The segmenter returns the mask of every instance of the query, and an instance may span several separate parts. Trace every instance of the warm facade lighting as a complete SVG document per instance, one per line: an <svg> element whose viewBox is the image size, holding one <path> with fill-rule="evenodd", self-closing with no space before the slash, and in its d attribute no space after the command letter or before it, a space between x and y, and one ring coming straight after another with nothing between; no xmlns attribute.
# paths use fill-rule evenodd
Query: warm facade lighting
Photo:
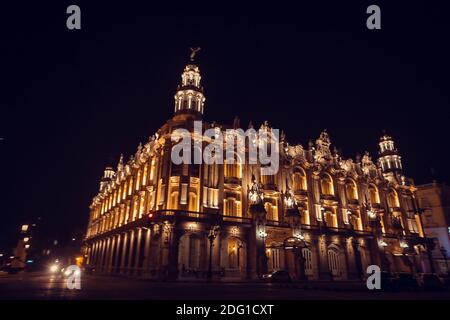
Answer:
<svg viewBox="0 0 450 320"><path fill-rule="evenodd" d="M247 127L266 132L277 131L266 121L257 128L252 123L241 125L239 117L228 123L203 122L205 96L201 81L200 69L191 61L182 72L181 81L175 92L173 117L146 141L140 143L127 161L121 155L116 167L107 167L100 180L100 190L91 202L88 226L83 244L84 264L92 266L95 272L174 280L232 279L260 279L263 273L286 269L290 274L314 280L328 280L330 273L335 281L357 280L356 274L365 274L364 266L381 262L384 254L398 255L398 241L412 234L410 246L425 242L420 232L421 221L402 214L416 208L408 204L414 196L415 186L402 173L401 157L391 137L384 135L380 141L378 158L373 160L368 153L358 159L344 158L333 148L329 134L324 129L318 138L305 145L288 143L286 135L278 140L280 166L278 171L270 175L263 174L264 164L258 159L253 163L248 163L250 144L260 145L262 141L247 139L243 146L233 145L230 152L236 160L241 159L243 164L228 160L223 163L176 163L171 160L171 153L179 141L190 136L193 150L201 154L214 137L224 136L235 137L226 129ZM416 272L428 272L423 261L427 255L423 255L414 260ZM207 138L193 129L197 121L211 133ZM302 255L305 262L299 265L292 263L298 254ZM403 264L391 263L391 272L401 272L398 267ZM380 247L369 245L374 240ZM224 146L231 143L225 139Z"/></svg>

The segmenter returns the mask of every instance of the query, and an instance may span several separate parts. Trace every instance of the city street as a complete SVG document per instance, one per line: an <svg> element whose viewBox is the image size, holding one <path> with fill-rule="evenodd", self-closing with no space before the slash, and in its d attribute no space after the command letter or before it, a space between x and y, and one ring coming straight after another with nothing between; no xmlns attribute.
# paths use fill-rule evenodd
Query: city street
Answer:
<svg viewBox="0 0 450 320"><path fill-rule="evenodd" d="M331 289L327 290L310 288L304 289L303 285L295 284L235 283L189 283L153 282L142 280L118 277L96 276L82 276L81 290L68 290L64 279L55 277L45 273L29 273L14 275L0 273L0 300L17 299L48 300L57 299L80 300L128 299L149 300L207 300L211 299L220 300L238 300L242 299L251 300L294 300L339 299L350 300L361 299L365 300L380 299L404 299L409 300L418 299L445 300L450 298L450 292L374 292L364 291L361 287L357 290Z"/></svg>

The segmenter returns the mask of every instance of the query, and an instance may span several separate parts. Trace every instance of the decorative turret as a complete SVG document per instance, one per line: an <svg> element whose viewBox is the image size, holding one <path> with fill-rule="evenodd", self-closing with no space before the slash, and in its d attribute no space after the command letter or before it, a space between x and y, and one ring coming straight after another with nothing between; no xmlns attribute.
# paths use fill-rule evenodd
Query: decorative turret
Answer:
<svg viewBox="0 0 450 320"><path fill-rule="evenodd" d="M104 171L104 175L101 180L100 183L100 192L114 177L115 173L113 169L114 168L107 166Z"/></svg>
<svg viewBox="0 0 450 320"><path fill-rule="evenodd" d="M203 92L203 88L200 83L201 79L199 68L193 63L195 56L196 52L200 51L200 48L191 49L192 53L190 58L191 62L185 68L181 76L181 84L177 87L177 91L174 97L175 101L175 106L174 110L175 114L186 113L199 113L203 115L205 98Z"/></svg>
<svg viewBox="0 0 450 320"><path fill-rule="evenodd" d="M381 167L384 176L387 177L391 176L396 176L402 172L402 168L401 157L398 151L395 147L393 139L389 135L384 134L380 139L379 146L379 163Z"/></svg>

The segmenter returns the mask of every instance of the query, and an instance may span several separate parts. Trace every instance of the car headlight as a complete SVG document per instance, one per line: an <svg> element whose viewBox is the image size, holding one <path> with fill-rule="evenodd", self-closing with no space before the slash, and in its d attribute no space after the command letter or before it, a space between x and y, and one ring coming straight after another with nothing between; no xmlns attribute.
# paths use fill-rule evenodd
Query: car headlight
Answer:
<svg viewBox="0 0 450 320"><path fill-rule="evenodd" d="M53 273L57 272L59 268L58 265L55 264L50 267L50 272Z"/></svg>

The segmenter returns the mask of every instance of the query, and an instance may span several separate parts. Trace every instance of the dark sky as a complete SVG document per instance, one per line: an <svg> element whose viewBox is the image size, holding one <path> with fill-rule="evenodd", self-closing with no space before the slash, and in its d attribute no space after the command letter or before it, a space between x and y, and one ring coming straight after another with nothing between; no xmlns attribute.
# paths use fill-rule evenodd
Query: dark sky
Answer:
<svg viewBox="0 0 450 320"><path fill-rule="evenodd" d="M315 139L325 127L329 132L333 143L343 150L345 158L368 150L375 158L378 139L383 129L393 136L402 155L406 173L420 183L431 182L431 167L437 180L450 182L448 135L449 81L449 11L437 4L409 1L355 3L348 1L310 1L294 6L271 1L269 6L259 1L245 7L218 2L213 8L191 1L165 8L151 1L145 4L132 3L64 1L52 4L41 1L9 7L3 3L0 28L1 44L0 156L1 166L0 249L11 246L19 226L26 219L41 216L48 237L68 238L77 229L84 230L88 216L88 205L98 190L98 182L106 165L117 163L120 153L133 154L139 142L144 142L172 115L174 94L182 70L188 59L190 45L203 47L198 57L207 99L205 118L230 123L236 114L245 128L251 119L256 125L267 119L270 124L285 131L290 142L306 145L309 138ZM66 7L70 4L79 4L82 12L82 30L69 32L66 27ZM374 3L380 5L382 12L382 30L371 31L366 28L366 7Z"/></svg>

